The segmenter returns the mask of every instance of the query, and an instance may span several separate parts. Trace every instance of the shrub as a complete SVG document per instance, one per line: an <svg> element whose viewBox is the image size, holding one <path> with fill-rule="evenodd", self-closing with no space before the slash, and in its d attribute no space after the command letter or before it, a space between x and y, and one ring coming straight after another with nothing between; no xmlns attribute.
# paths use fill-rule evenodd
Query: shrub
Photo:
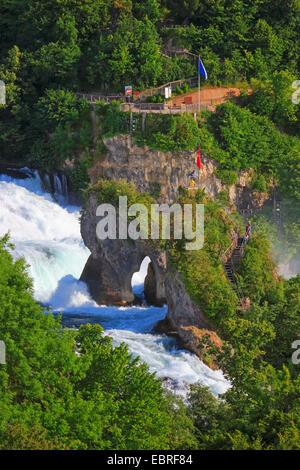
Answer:
<svg viewBox="0 0 300 470"><path fill-rule="evenodd" d="M228 170L220 168L215 171L216 176L221 179L221 181L225 184L229 186L237 184L238 176L237 177L237 172L233 170Z"/></svg>
<svg viewBox="0 0 300 470"><path fill-rule="evenodd" d="M130 117L129 113L124 112L120 111L119 104L117 101L112 101L111 103L107 104L103 101L97 103L96 108L96 112L99 119L99 126L103 137L112 137L119 134L128 132L129 128L129 121Z"/></svg>
<svg viewBox="0 0 300 470"><path fill-rule="evenodd" d="M260 190L267 191L263 180L273 178L278 180L280 189L285 194L296 198L300 198L299 189L297 183L300 177L300 142L299 138L289 136L277 130L274 124L266 116L258 116L247 109L241 108L228 101L217 107L216 113L204 113L207 122L201 122L201 148L213 158L220 162L221 166L218 172L226 177L226 173L222 170L236 171L252 169L260 176L255 183Z"/></svg>
<svg viewBox="0 0 300 470"><path fill-rule="evenodd" d="M91 106L87 101L82 99L78 100L76 96L72 91L60 89L55 90L50 89L45 91L45 94L38 101L35 107L34 123L35 123L49 133L53 132L57 125L65 126L66 124L71 125L79 121L80 118L90 110Z"/></svg>
<svg viewBox="0 0 300 470"><path fill-rule="evenodd" d="M251 184L253 189L260 192L265 193L267 192L267 188L265 179L263 175L257 175L252 179Z"/></svg>
<svg viewBox="0 0 300 470"><path fill-rule="evenodd" d="M252 235L249 242L246 247L245 251L239 271L244 292L248 296L256 302L262 302L265 300L274 303L278 302L281 298L283 285L279 281L276 270L276 265L271 256L269 243L266 238L265 234L258 232Z"/></svg>
<svg viewBox="0 0 300 470"><path fill-rule="evenodd" d="M186 251L181 240L173 242L169 250L171 262L176 270L182 274L187 291L192 299L201 309L205 315L214 325L218 325L226 319L235 313L238 301L237 297L227 279L221 262L219 257L231 245L231 231L235 224L221 208L219 204L209 199L202 191L198 191L194 197L189 196L183 191L179 200L183 204L188 203L192 204L199 203L205 204L205 239L203 249L195 251Z"/></svg>
<svg viewBox="0 0 300 470"><path fill-rule="evenodd" d="M75 160L74 166L70 172L71 182L72 180L72 186L75 191L81 191L85 189L88 185L90 181L89 175L88 175L87 171L92 165L92 156L87 149L80 157L80 158Z"/></svg>
<svg viewBox="0 0 300 470"><path fill-rule="evenodd" d="M147 145L151 148L166 151L171 151L194 150L199 145L200 137L200 133L197 124L190 113L185 113L182 115L154 115L148 114L146 122L145 130L138 133L136 140L138 145Z"/></svg>

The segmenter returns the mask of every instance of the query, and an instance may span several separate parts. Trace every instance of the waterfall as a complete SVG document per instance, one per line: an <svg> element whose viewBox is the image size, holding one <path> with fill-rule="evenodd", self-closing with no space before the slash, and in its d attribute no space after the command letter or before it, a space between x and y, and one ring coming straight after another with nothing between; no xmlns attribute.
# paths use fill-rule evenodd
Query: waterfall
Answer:
<svg viewBox="0 0 300 470"><path fill-rule="evenodd" d="M63 194L62 185L62 184L58 175L56 174L54 174L54 194L58 196L61 196Z"/></svg>
<svg viewBox="0 0 300 470"><path fill-rule="evenodd" d="M62 174L62 192L63 196L67 198L68 196L68 183L67 178L65 174Z"/></svg>
<svg viewBox="0 0 300 470"><path fill-rule="evenodd" d="M178 347L174 338L151 333L153 326L166 315L167 307L158 308L145 306L133 307L115 307L99 306L91 299L86 284L78 280L90 252L84 245L80 234L79 215L80 207L63 204L56 195L66 196L67 190L67 180L54 175L55 195L51 194L51 185L47 176L41 177L38 172L23 169L26 178L17 179L7 175L0 175L0 237L10 230L11 240L15 245L14 258L25 256L27 262L30 266L29 271L34 280L34 288L35 298L47 305L51 305L53 312L62 312L63 325L76 328L85 323L100 323L105 330L105 334L112 337L114 344L127 343L131 352L147 363L151 372L156 372L158 376L166 379L166 386L185 396L189 384L198 381L210 387L214 393L223 393L230 387L220 371L212 371L193 354ZM140 292L149 259L142 263L141 270L133 278L133 288Z"/></svg>
<svg viewBox="0 0 300 470"><path fill-rule="evenodd" d="M44 187L46 193L47 192L51 193L52 191L51 183L49 174L47 173L45 173L42 178L43 183Z"/></svg>

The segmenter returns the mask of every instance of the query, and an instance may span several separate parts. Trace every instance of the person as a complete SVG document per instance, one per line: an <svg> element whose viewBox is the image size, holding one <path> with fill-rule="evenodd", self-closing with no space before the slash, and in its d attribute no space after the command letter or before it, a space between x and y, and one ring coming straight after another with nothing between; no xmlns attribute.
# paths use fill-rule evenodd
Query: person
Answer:
<svg viewBox="0 0 300 470"><path fill-rule="evenodd" d="M246 232L243 239L243 243L246 244L249 240L249 234L250 233Z"/></svg>
<svg viewBox="0 0 300 470"><path fill-rule="evenodd" d="M194 187L193 186L195 185L195 181L192 177L190 180L190 184L189 182L190 186Z"/></svg>
<svg viewBox="0 0 300 470"><path fill-rule="evenodd" d="M246 233L249 235L251 231L251 221L248 221L246 227Z"/></svg>
<svg viewBox="0 0 300 470"><path fill-rule="evenodd" d="M188 176L192 179L196 179L196 173L194 169Z"/></svg>

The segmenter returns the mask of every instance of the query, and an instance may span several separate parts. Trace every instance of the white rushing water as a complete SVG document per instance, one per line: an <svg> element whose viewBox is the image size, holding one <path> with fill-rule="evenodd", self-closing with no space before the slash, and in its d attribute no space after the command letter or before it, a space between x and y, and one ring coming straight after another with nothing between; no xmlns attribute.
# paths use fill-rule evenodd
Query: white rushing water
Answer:
<svg viewBox="0 0 300 470"><path fill-rule="evenodd" d="M91 299L86 284L78 280L90 252L84 245L80 235L79 216L80 207L69 206L64 198L66 194L65 181L61 184L61 194L54 198L44 190L38 172L33 172L27 179L17 179L0 174L0 237L10 230L12 242L17 246L13 257L25 256L30 273L34 280L35 299L52 306L53 312L63 312L63 324L77 327L84 323L99 323L105 328L105 333L112 337L116 345L126 341L131 352L147 363L152 372L156 371L159 377L168 378L168 385L182 395L186 393L187 385L198 381L210 387L214 393L224 393L229 385L220 371L213 371L206 366L194 355L183 349L179 349L174 338L150 333L157 320L164 319L168 307L159 308L146 306L132 307L115 307L99 306ZM132 284L136 293L141 294L149 260L145 258L139 273L134 274ZM60 187L56 181L58 192Z"/></svg>

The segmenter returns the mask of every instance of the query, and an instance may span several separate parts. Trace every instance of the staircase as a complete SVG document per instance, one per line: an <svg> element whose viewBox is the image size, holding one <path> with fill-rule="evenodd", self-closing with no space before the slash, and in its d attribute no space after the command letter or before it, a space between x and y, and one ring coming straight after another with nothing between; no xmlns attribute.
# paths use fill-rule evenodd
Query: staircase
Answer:
<svg viewBox="0 0 300 470"><path fill-rule="evenodd" d="M241 262L242 258L244 254L244 250L245 246L242 238L239 238L238 243L232 253L230 258L223 264L226 275L231 284L232 288L238 297L242 307L245 303L245 297L236 277L235 273Z"/></svg>

